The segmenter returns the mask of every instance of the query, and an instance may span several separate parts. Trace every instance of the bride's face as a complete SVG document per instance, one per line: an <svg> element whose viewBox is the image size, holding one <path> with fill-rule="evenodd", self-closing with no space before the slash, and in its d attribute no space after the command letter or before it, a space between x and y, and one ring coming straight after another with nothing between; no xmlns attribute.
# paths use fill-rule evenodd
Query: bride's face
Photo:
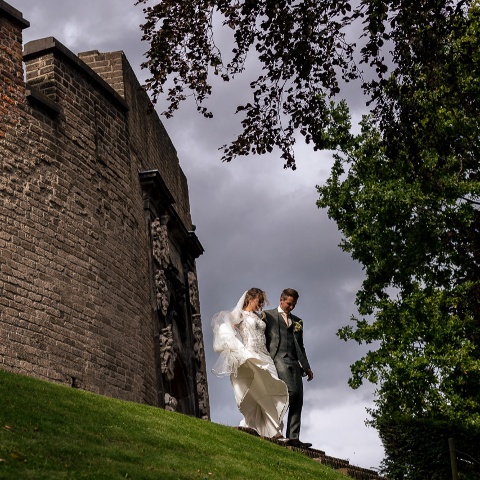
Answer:
<svg viewBox="0 0 480 480"><path fill-rule="evenodd" d="M253 311L258 311L262 309L263 305L263 301L261 301L259 297L258 297L250 300L246 308L246 310Z"/></svg>

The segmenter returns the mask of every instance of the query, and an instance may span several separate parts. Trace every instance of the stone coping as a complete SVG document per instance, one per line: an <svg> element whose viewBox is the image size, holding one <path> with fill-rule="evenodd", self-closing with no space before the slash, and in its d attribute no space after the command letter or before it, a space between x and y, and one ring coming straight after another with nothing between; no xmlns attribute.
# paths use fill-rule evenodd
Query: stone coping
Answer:
<svg viewBox="0 0 480 480"><path fill-rule="evenodd" d="M8 16L17 23L19 24L22 29L28 28L30 26L30 22L24 19L22 12L16 9L6 2L2 0L0 0L0 14Z"/></svg>

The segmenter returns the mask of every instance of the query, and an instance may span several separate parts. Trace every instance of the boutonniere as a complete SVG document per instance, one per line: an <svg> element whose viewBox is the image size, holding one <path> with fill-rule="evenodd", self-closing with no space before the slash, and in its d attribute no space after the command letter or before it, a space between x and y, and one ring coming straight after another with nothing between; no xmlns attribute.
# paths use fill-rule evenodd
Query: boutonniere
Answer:
<svg viewBox="0 0 480 480"><path fill-rule="evenodd" d="M298 333L298 332L302 331L303 327L303 323L302 320L297 320L299 321L294 321L294 333Z"/></svg>

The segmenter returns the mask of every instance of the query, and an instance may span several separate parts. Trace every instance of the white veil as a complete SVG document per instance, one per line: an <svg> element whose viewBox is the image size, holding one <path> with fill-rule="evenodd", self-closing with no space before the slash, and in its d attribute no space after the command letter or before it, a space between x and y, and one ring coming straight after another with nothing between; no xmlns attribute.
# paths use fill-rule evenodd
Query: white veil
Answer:
<svg viewBox="0 0 480 480"><path fill-rule="evenodd" d="M213 331L213 348L215 352L219 353L219 357L212 369L213 373L218 376L223 376L232 374L236 376L238 367L247 360L247 353L238 330L235 326L243 320L242 314L245 298L247 291L245 291L237 303L233 310L222 311L214 315L211 324Z"/></svg>

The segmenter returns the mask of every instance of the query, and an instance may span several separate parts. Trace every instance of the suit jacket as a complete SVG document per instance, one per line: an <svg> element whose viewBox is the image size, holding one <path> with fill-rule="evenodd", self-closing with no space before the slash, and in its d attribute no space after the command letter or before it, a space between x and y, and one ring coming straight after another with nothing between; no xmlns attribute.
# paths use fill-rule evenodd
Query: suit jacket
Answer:
<svg viewBox="0 0 480 480"><path fill-rule="evenodd" d="M278 309L265 310L266 331L265 329L266 345L267 349L274 360L278 352L280 341L280 322L286 322ZM303 336L303 321L298 317L290 313L290 317L294 326L294 338L297 356L299 362L305 375L310 367L304 347Z"/></svg>

